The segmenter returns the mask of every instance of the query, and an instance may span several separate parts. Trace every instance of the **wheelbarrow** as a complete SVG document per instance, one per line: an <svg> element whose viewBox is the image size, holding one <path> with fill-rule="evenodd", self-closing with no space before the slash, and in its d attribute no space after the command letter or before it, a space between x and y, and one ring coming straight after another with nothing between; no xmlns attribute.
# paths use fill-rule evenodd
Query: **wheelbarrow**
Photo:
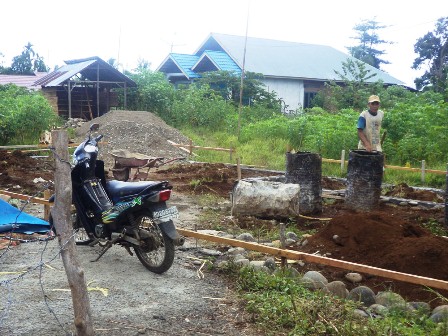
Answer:
<svg viewBox="0 0 448 336"><path fill-rule="evenodd" d="M137 181L146 180L150 169L155 167L156 168L175 161L186 159L183 157L176 158L165 161L165 158L161 157L153 157L138 153L133 153L126 150L115 150L110 153L114 160L114 165L111 170L115 179L122 181ZM137 169L130 179L132 168ZM143 169L147 170L142 172Z"/></svg>

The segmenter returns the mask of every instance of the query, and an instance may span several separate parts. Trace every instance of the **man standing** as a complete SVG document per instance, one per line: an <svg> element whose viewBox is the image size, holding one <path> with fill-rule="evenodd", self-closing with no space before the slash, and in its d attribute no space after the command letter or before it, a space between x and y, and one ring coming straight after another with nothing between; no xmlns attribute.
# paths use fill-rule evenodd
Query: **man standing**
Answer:
<svg viewBox="0 0 448 336"><path fill-rule="evenodd" d="M360 140L358 145L358 149L364 149L369 152L373 151L377 151L382 152L380 134L382 120L384 115L383 111L379 110L380 102L380 98L376 95L371 95L368 100L368 110L363 111L358 118L358 122L357 126L358 130L358 136Z"/></svg>

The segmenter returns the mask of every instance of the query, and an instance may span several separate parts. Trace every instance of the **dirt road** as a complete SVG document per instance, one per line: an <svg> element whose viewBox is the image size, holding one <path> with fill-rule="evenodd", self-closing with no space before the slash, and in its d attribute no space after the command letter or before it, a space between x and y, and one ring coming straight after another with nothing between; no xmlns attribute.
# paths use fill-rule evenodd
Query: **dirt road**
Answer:
<svg viewBox="0 0 448 336"><path fill-rule="evenodd" d="M161 275L154 274L146 270L135 256L131 256L122 248L114 246L97 262L91 262L97 255L99 248L77 246L78 256L85 273L85 278L90 289L89 294L94 326L97 335L256 335L250 329L235 300L227 287L224 278L205 272L202 280L198 275L201 256L197 251L195 242L188 240L183 248L177 248L174 264L169 271ZM6 250L0 250L0 281L4 282L0 289L0 335L71 335L74 331L72 302L65 271L59 254L59 247L56 239L46 242L36 242L24 243ZM181 226L189 226L194 222L197 210L193 204L189 204L188 197L173 196L171 204L178 206L182 215L177 224Z"/></svg>

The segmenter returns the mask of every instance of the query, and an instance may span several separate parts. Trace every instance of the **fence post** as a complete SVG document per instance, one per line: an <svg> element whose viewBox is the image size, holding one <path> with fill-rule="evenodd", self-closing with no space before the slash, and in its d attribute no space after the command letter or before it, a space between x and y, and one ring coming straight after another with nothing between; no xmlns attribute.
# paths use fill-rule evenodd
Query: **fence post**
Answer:
<svg viewBox="0 0 448 336"><path fill-rule="evenodd" d="M279 227L280 243L282 249L285 249L286 247L286 243L285 228L285 224L283 223L279 223ZM285 257L281 257L281 267L284 268L287 264L287 260Z"/></svg>
<svg viewBox="0 0 448 336"><path fill-rule="evenodd" d="M189 154L191 157L192 153L192 148L193 150L192 145L192 139L189 139Z"/></svg>
<svg viewBox="0 0 448 336"><path fill-rule="evenodd" d="M232 156L233 150L231 146L230 147L230 162L232 162Z"/></svg>
<svg viewBox="0 0 448 336"><path fill-rule="evenodd" d="M237 161L237 175L238 181L241 180L241 170L240 163L240 159L238 156Z"/></svg>
<svg viewBox="0 0 448 336"><path fill-rule="evenodd" d="M345 165L345 150L343 149L341 153L341 173L343 173Z"/></svg>
<svg viewBox="0 0 448 336"><path fill-rule="evenodd" d="M50 210L50 205L45 204L44 207L44 218L47 222L49 220ZM44 192L44 199L48 201L51 195L51 193L49 189L46 189Z"/></svg>
<svg viewBox="0 0 448 336"><path fill-rule="evenodd" d="M445 227L448 227L448 164L447 162L446 175L446 181L445 198Z"/></svg>
<svg viewBox="0 0 448 336"><path fill-rule="evenodd" d="M425 160L422 160L421 167L421 182L425 182Z"/></svg>

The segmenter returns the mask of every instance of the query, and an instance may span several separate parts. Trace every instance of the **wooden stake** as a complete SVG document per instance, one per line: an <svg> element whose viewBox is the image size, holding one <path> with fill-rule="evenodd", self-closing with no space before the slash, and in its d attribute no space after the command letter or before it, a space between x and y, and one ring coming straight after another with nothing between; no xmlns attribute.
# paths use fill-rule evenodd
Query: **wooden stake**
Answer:
<svg viewBox="0 0 448 336"><path fill-rule="evenodd" d="M242 175L241 170L240 162L240 158L238 156L237 161L237 177L238 181L241 180Z"/></svg>
<svg viewBox="0 0 448 336"><path fill-rule="evenodd" d="M44 218L47 222L49 220L50 210L50 206L49 204L45 204L44 207ZM47 189L44 192L44 199L48 201L51 196L51 191Z"/></svg>
<svg viewBox="0 0 448 336"><path fill-rule="evenodd" d="M77 335L89 336L94 334L93 324L88 292L83 269L81 268L75 247L75 243L73 237L73 230L71 226L71 202L72 198L71 169L68 163L69 158L67 147L68 139L67 132L63 130L52 131L52 138L56 153L55 158L55 204L52 213L60 247L61 247L61 254L72 296L72 300L74 311L74 321Z"/></svg>

